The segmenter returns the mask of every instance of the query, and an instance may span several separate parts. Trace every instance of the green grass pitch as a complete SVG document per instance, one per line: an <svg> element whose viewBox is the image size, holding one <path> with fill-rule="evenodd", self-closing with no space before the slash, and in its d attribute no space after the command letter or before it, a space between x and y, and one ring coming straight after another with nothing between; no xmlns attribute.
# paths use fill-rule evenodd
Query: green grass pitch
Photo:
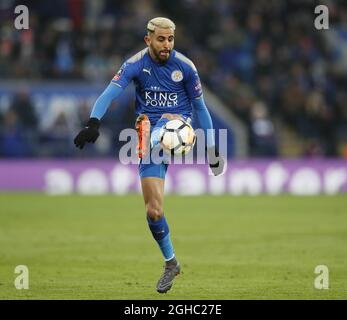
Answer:
<svg viewBox="0 0 347 320"><path fill-rule="evenodd" d="M152 238L145 219L143 201L140 195L116 196L49 196L38 194L8 194L0 194L0 299L231 299L347 299L347 199L346 195L313 197L271 196L238 197L228 196L205 196L199 197L165 196L165 211L170 227L176 253L181 263L183 273L177 278L171 291L162 296L154 290L157 280L162 272L163 261L158 247ZM314 272L316 265L326 265L329 269L329 289L319 290L314 288L314 281L317 276ZM18 274L13 271L17 265L26 265L29 269L29 290L17 290L13 283Z"/></svg>

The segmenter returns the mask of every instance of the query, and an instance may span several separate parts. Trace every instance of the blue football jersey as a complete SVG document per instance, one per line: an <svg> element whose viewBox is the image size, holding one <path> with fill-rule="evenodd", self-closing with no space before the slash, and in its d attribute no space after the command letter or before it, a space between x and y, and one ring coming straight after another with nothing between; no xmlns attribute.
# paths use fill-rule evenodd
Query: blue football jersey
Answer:
<svg viewBox="0 0 347 320"><path fill-rule="evenodd" d="M189 117L192 115L192 109L191 100L201 96L202 90L198 73L192 61L176 50L172 50L169 59L164 63L156 63L150 56L147 47L133 56L124 63L111 81L111 83L122 88L126 87L133 80L136 88L136 114L147 114L152 124L155 124L164 113L180 114Z"/></svg>

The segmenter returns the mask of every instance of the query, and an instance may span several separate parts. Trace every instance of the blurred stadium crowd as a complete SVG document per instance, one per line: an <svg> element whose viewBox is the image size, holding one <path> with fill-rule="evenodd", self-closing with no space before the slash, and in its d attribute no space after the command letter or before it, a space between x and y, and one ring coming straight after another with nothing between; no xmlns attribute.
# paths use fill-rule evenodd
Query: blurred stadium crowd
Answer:
<svg viewBox="0 0 347 320"><path fill-rule="evenodd" d="M81 81L106 85L125 59L142 48L146 22L154 16L162 15L172 18L176 23L176 48L195 62L202 80L247 126L249 133L250 156L280 156L278 130L283 126L293 131L302 143L301 156L347 156L347 8L342 1L324 1L329 6L330 30L315 30L314 25L314 6L320 3L314 1L256 0L216 0L212 1L202 0L151 1L137 0L74 0L26 1L0 0L0 80L57 81ZM60 155L72 155L68 151L73 136L81 125L88 117L91 105L81 103L74 119L60 114L49 129L40 130L40 114L36 113L28 92L21 91L14 94L10 107L0 114L0 156L35 156L37 151L31 151L24 141L39 141L52 139L52 135L62 137ZM16 31L13 26L13 7L18 4L28 5L30 12L30 30Z"/></svg>

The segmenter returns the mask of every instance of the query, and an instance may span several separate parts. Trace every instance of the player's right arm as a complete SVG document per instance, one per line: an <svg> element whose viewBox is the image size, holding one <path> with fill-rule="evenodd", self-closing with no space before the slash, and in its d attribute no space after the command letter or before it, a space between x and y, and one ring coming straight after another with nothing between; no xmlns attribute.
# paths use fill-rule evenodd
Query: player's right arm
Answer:
<svg viewBox="0 0 347 320"><path fill-rule="evenodd" d="M104 115L109 107L112 101L118 97L132 80L135 76L136 72L136 65L125 62L121 67L109 84L100 96L99 96L94 105L89 119L84 129L81 130L75 138L74 142L77 148L83 149L85 143L94 143L97 139L99 135L100 120Z"/></svg>

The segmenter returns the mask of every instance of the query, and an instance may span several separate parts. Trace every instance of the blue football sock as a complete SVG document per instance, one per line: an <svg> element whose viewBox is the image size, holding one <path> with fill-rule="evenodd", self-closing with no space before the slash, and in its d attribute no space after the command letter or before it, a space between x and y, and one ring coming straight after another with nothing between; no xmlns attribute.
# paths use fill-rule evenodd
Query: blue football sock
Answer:
<svg viewBox="0 0 347 320"><path fill-rule="evenodd" d="M157 121L157 122L153 128L151 135L151 146L152 148L157 144L159 143L159 139L160 129L170 120L166 118L161 118L161 119Z"/></svg>
<svg viewBox="0 0 347 320"><path fill-rule="evenodd" d="M170 237L169 228L166 220L164 216L162 216L162 218L156 221L152 221L148 216L147 218L148 224L154 238L157 242L164 257L166 261L170 260L171 259L175 256L172 243Z"/></svg>

